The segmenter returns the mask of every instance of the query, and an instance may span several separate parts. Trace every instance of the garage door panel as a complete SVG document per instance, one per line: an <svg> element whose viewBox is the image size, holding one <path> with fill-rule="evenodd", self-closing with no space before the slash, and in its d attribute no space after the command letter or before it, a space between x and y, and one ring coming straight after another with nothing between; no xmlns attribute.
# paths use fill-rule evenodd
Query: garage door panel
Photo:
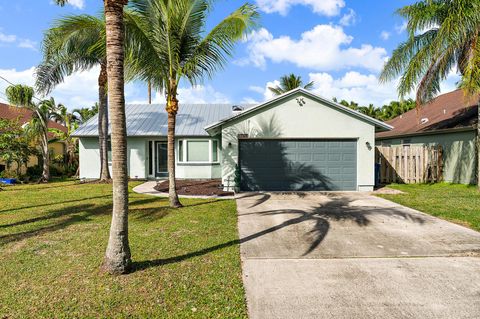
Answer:
<svg viewBox="0 0 480 319"><path fill-rule="evenodd" d="M242 190L356 190L356 140L291 140L287 141L281 140L241 140L239 146L240 167L242 172L241 185Z"/></svg>

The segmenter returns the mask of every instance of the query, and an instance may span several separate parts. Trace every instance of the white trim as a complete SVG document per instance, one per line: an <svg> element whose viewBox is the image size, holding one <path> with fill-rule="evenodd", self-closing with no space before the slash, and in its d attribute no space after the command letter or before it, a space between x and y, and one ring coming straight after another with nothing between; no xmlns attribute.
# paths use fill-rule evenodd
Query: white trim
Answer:
<svg viewBox="0 0 480 319"><path fill-rule="evenodd" d="M316 94L314 94L300 87L275 97L265 102L253 107L246 110L236 115L227 118L204 127L204 129L208 132L225 124L231 121L242 117L246 115L268 106L282 99L290 96L295 94L299 92L315 100L320 101L345 112L369 122L377 127L381 128L385 130L392 130L393 126L390 125L359 112L351 109L347 107Z"/></svg>
<svg viewBox="0 0 480 319"><path fill-rule="evenodd" d="M212 164L219 164L220 143L218 139L199 138L195 138L183 139L183 138L177 140L176 150L179 155L180 150L179 149L181 141L183 146L182 155L183 159L181 162L179 156L177 155L177 163L182 165L195 164L211 165ZM188 150L188 142L191 141L209 142L208 150L209 150L209 161L188 161L187 155L188 155L187 148ZM217 143L217 161L213 161L213 143L214 139Z"/></svg>

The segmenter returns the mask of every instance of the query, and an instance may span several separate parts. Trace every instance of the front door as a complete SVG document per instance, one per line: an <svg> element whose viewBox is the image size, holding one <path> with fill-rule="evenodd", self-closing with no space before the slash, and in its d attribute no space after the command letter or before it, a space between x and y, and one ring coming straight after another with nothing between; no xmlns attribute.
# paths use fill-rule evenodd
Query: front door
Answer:
<svg viewBox="0 0 480 319"><path fill-rule="evenodd" d="M167 163L167 142L161 141L156 141L155 144L155 176L158 177L164 177L168 176Z"/></svg>

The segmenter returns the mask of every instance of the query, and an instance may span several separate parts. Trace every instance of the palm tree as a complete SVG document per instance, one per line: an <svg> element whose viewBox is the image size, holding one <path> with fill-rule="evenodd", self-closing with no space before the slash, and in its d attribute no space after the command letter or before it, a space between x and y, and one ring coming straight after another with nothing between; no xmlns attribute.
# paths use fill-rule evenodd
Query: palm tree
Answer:
<svg viewBox="0 0 480 319"><path fill-rule="evenodd" d="M369 104L368 108L367 106L365 106L359 107L358 110L362 113L373 118L377 118L379 111L373 104Z"/></svg>
<svg viewBox="0 0 480 319"><path fill-rule="evenodd" d="M175 187L175 157L174 148L176 116L179 109L179 102L177 98L177 91L180 80L185 80L194 85L205 78L211 77L226 64L227 58L232 55L234 46L255 24L258 14L255 7L249 4L242 5L209 31L205 32L207 18L212 8L213 0L134 0L132 4L132 10L136 13L131 15L129 25L136 25L136 30L130 30L131 35L139 44L139 48L135 53L134 59L136 63L135 73L138 79L151 82L152 86L166 94L166 109L168 116L168 147L169 201L171 207L181 207Z"/></svg>
<svg viewBox="0 0 480 319"><path fill-rule="evenodd" d="M131 266L131 255L128 238L128 183L125 109L124 84L124 20L123 12L128 0L104 0L104 12L106 24L106 52L108 92L109 109L111 117L111 136L113 165L112 169L113 185L113 207L111 228L103 265L103 269L112 274L116 273L120 274L127 273ZM57 4L63 5L69 0L54 0Z"/></svg>
<svg viewBox="0 0 480 319"><path fill-rule="evenodd" d="M301 77L291 73L292 74L282 76L280 79L280 84L274 87L268 87L268 88L273 94L277 96L289 91L290 91L299 87L303 87L303 88L308 90L314 87L314 81L312 81L304 85L302 80Z"/></svg>
<svg viewBox="0 0 480 319"><path fill-rule="evenodd" d="M416 102L418 107L433 98L440 90L440 82L446 79L453 67L457 69L461 76L460 86L470 98L480 94L480 32L480 2L476 0L443 0L429 1L425 0L403 7L397 12L408 21L409 38L395 49L390 60L386 64L380 78L384 82L400 77L398 92L402 97L416 89ZM477 124L477 170L478 185L480 189L480 146L480 125ZM480 124L480 107L479 109L479 124Z"/></svg>
<svg viewBox="0 0 480 319"><path fill-rule="evenodd" d="M111 179L108 167L108 127L107 96L106 92L107 84L105 37L105 21L103 17L97 17L89 15L75 15L62 18L56 21L50 29L46 31L43 42L43 50L44 58L41 64L36 69L36 86L38 91L46 95L57 85L63 82L65 77L79 71L89 70L97 66L101 67L98 78L98 88L99 108L98 125L100 160L100 180L105 181Z"/></svg>
<svg viewBox="0 0 480 319"><path fill-rule="evenodd" d="M66 159L65 163L69 168L73 167L78 166L78 161L76 153L77 153L77 149L78 139L71 136L78 127L79 122L73 114L68 112L66 107L60 106L59 111L61 123L66 127L66 132L55 129L50 130L55 133L58 138L65 143L66 150Z"/></svg>
<svg viewBox="0 0 480 319"><path fill-rule="evenodd" d="M33 88L21 85L12 85L6 88L6 93L9 103L14 104L18 106L27 108L33 111L31 120L25 128L26 133L39 139L41 147L41 152L43 163L43 169L41 181L48 182L50 178L50 172L49 168L50 160L50 156L48 147L49 139L48 135L49 131L48 124L50 120L60 119L61 115L59 112L63 106L61 104L57 105L53 98L46 100L42 100L38 103L33 103L34 92Z"/></svg>
<svg viewBox="0 0 480 319"><path fill-rule="evenodd" d="M98 103L94 103L96 104L90 108L85 107L83 108L79 108L75 109L72 111L72 115L78 120L80 124L82 124L86 122L91 118L98 113Z"/></svg>

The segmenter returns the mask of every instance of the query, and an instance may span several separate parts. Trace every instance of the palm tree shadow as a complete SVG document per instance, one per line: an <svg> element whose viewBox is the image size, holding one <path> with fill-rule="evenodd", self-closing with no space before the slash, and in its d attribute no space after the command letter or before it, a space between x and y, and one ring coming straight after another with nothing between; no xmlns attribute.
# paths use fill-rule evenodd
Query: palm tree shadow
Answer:
<svg viewBox="0 0 480 319"><path fill-rule="evenodd" d="M309 237L313 238L308 248L301 256L306 256L313 252L323 241L327 235L331 227L330 225L332 221L341 222L352 222L359 227L366 228L371 224L371 217L380 215L403 219L407 221L421 225L425 223L425 219L420 216L411 214L396 208L384 208L372 207L350 206L351 200L345 197L332 196L331 200L310 210L309 212L297 209L287 209L264 211L256 213L261 216L278 215L286 214L295 216L285 220L281 223L239 239L230 241L196 251L173 257L142 261L133 263L132 271L139 271L154 267L180 262L192 258L205 255L209 253L235 245L243 244L271 233L278 231L287 227L300 224L306 222L313 222L313 227L308 233ZM243 216L254 213L250 213L240 214Z"/></svg>

